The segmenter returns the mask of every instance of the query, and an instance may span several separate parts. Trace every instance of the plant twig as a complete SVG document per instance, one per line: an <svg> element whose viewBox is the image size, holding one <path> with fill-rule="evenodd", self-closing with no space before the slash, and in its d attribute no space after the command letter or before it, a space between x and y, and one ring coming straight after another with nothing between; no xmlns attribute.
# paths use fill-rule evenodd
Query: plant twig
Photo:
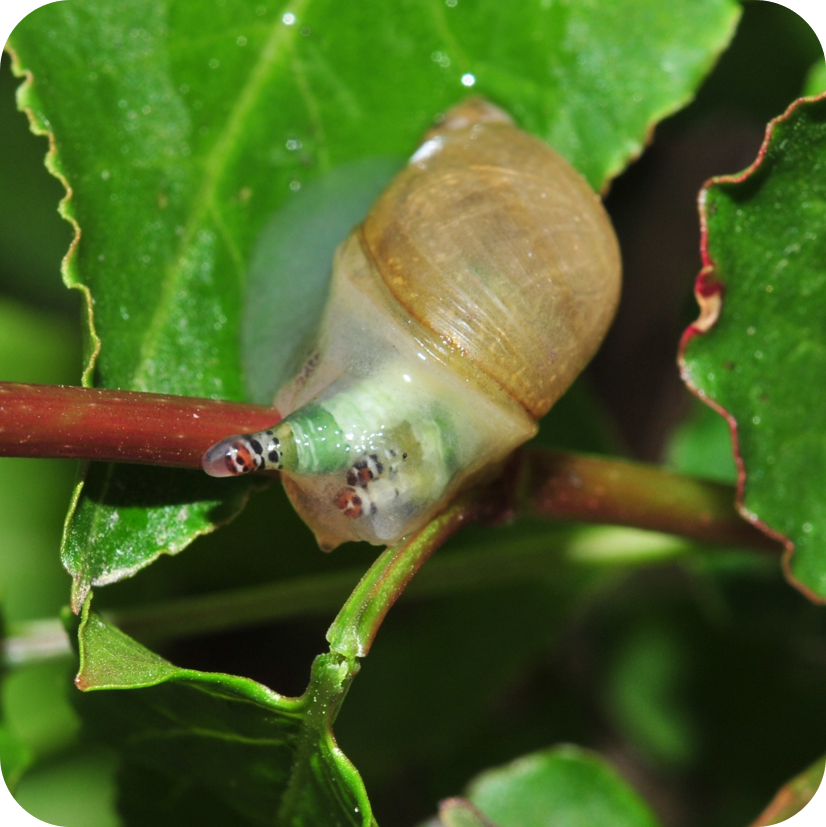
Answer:
<svg viewBox="0 0 826 827"><path fill-rule="evenodd" d="M327 633L330 651L348 658L360 658L366 656L386 614L403 592L413 577L435 551L466 522L476 520L484 509L483 499L477 495L461 497L416 534L403 538L395 545L386 549L365 574L341 609Z"/></svg>
<svg viewBox="0 0 826 827"><path fill-rule="evenodd" d="M596 527L569 532L556 529L503 544L499 539L436 557L419 571L399 599L419 600L527 582L549 581L570 588L594 582L593 577L631 567L644 567L682 558L690 554L714 554L714 549L704 548L672 536L626 528ZM124 632L148 644L302 617L332 615L339 609L365 573L359 567L166 601L137 608L102 612L104 617ZM13 666L71 654L70 642L59 619L14 623L3 646L5 665Z"/></svg>
<svg viewBox="0 0 826 827"><path fill-rule="evenodd" d="M544 579L560 580L570 571L616 570L626 566L643 566L678 558L698 548L693 544L665 535L622 528L595 527L571 532L555 530L504 544L499 540L437 556L418 572L401 595L405 599L420 599L497 587L507 583L533 582ZM365 573L359 567L179 599L135 609L104 613L106 618L128 634L146 642L228 630L250 625L300 617L332 614L340 608Z"/></svg>
<svg viewBox="0 0 826 827"><path fill-rule="evenodd" d="M281 418L275 409L263 406L177 396L89 388L11 383L0 383L0 456L83 459L198 468L203 453L211 444L232 433L258 431L273 424Z"/></svg>
<svg viewBox="0 0 826 827"><path fill-rule="evenodd" d="M260 430L279 420L278 412L268 407L193 398L84 388L0 383L0 456L61 457L199 468L202 453L214 442L232 433ZM663 469L625 461L522 448L503 477L484 493L484 515L493 522L517 513L553 519L630 526L664 532L704 542L780 551L781 545L741 518L735 509L735 488L682 476Z"/></svg>
<svg viewBox="0 0 826 827"><path fill-rule="evenodd" d="M620 460L576 455L540 450L525 450L522 455L522 465L516 496L516 513L551 519L627 526L663 532L698 541L782 553L782 545L742 518L735 508L735 487L683 476L661 468Z"/></svg>

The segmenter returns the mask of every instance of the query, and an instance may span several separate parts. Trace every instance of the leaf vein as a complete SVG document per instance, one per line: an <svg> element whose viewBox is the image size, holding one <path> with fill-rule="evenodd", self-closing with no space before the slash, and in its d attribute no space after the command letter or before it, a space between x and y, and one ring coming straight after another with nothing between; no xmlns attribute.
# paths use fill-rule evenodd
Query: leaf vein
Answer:
<svg viewBox="0 0 826 827"><path fill-rule="evenodd" d="M193 243L202 229L203 221L215 200L217 189L238 138L243 132L244 124L259 97L271 70L281 59L296 37L295 26L284 25L281 13L277 13L271 30L271 34L247 80L242 89L222 131L205 162L203 182L194 202L194 209L186 225L178 251L160 286L159 299L141 346L140 358L130 384L133 389L152 391L149 368L155 349L163 333L185 263ZM299 16L312 0L288 0L284 8Z"/></svg>

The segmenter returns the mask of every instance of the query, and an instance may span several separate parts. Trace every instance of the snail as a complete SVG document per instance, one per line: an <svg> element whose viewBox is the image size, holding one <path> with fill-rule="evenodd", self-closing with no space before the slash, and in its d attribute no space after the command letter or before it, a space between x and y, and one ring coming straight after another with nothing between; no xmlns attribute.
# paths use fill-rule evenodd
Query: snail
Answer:
<svg viewBox="0 0 826 827"><path fill-rule="evenodd" d="M452 108L423 142L368 215L336 252L330 293L316 347L297 377L278 393L275 405L288 416L265 432L227 437L206 451L201 465L212 476L227 476L265 470L279 470L290 499L326 550L350 539L389 544L423 525L463 489L487 474L537 431L537 422L560 397L594 354L611 323L619 297L621 265L617 240L601 202L581 176L548 146L518 129L503 111L478 98Z"/></svg>

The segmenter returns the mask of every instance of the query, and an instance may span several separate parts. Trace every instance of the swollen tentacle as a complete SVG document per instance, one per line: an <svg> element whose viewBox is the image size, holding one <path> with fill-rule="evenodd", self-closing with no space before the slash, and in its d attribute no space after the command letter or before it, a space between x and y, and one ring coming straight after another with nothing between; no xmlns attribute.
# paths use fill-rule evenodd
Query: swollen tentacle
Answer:
<svg viewBox="0 0 826 827"><path fill-rule="evenodd" d="M202 458L202 468L208 474L215 477L223 477L241 475L254 471L283 470L285 466L285 455L290 453L289 446L284 443L277 433L278 425L274 428L251 434L241 434L228 437L209 448Z"/></svg>

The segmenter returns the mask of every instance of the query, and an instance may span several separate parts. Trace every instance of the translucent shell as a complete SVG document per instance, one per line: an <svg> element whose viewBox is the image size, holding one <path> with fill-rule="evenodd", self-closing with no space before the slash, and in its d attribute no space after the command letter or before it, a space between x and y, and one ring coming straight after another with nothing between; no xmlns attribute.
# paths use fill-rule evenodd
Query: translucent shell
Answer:
<svg viewBox="0 0 826 827"><path fill-rule="evenodd" d="M329 297L315 350L300 374L277 394L276 405L287 416L269 431L224 439L204 455L204 470L219 476L271 468L280 470L290 499L326 549L350 539L389 544L423 525L462 489L491 474L516 447L536 433L536 421L560 397L598 348L615 312L620 290L620 257L615 235L599 200L579 174L547 146L517 129L502 111L476 99L450 111L378 201L367 218L337 250Z"/></svg>
<svg viewBox="0 0 826 827"><path fill-rule="evenodd" d="M613 318L619 297L621 277L620 253L613 229L597 195L571 166L545 144L516 128L500 110L476 99L451 111L440 128L433 131L408 165L379 199L363 226L364 246L387 286L404 310L446 341L537 418L543 416L593 356Z"/></svg>

